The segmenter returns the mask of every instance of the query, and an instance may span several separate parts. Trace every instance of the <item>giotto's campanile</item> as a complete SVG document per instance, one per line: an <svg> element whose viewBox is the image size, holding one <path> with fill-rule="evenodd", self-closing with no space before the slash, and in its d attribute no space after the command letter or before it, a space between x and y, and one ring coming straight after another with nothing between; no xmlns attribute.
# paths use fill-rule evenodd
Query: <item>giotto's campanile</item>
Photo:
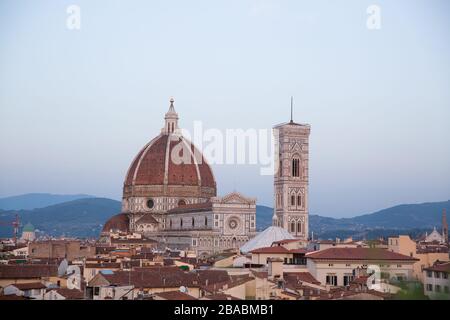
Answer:
<svg viewBox="0 0 450 320"><path fill-rule="evenodd" d="M285 229L295 237L306 241L308 238L308 184L309 174L308 170L309 154L309 145L310 125L293 122L292 117L290 122L274 126L275 144L275 157L278 167L274 175L274 208L273 225L281 227Z"/></svg>

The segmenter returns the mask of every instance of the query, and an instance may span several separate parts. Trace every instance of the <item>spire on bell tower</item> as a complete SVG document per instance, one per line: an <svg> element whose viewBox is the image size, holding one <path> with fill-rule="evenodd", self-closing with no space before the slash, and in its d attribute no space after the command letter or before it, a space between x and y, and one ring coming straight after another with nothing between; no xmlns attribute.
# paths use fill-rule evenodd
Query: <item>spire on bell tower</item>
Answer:
<svg viewBox="0 0 450 320"><path fill-rule="evenodd" d="M175 110L174 105L174 99L172 96L170 99L170 104L168 112L165 115L165 126L163 130L164 134L170 134L175 132L178 128L178 115Z"/></svg>
<svg viewBox="0 0 450 320"><path fill-rule="evenodd" d="M293 96L291 96L291 116L290 123L293 123Z"/></svg>

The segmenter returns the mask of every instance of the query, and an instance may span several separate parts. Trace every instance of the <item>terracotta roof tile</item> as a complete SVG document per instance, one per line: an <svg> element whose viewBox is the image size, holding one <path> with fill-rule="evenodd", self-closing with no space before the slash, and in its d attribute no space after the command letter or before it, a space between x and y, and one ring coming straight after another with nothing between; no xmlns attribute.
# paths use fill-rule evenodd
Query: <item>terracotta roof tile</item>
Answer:
<svg viewBox="0 0 450 320"><path fill-rule="evenodd" d="M165 292L155 293L155 296L162 298L164 300L197 300L197 299L190 295L179 291L169 291Z"/></svg>
<svg viewBox="0 0 450 320"><path fill-rule="evenodd" d="M287 283L295 285L299 285L303 282L320 285L319 284L321 283L310 274L312 273L306 272L290 272L288 273L284 273L283 276L286 282Z"/></svg>
<svg viewBox="0 0 450 320"><path fill-rule="evenodd" d="M25 265L0 265L0 279L14 279L37 278L55 276L57 276L57 265L48 265L30 264Z"/></svg>
<svg viewBox="0 0 450 320"><path fill-rule="evenodd" d="M108 268L115 269L119 269L121 265L120 263L112 262L102 262L98 263L87 263L85 264L85 268L102 269L110 269Z"/></svg>
<svg viewBox="0 0 450 320"><path fill-rule="evenodd" d="M102 232L119 231L124 232L128 232L129 230L129 219L128 214L124 213L120 213L111 217L105 224L102 230Z"/></svg>
<svg viewBox="0 0 450 320"><path fill-rule="evenodd" d="M177 272L164 272L163 268L152 270L149 268L143 272L144 267L139 270L127 271L116 271L111 274L101 274L111 285L133 285L137 288L177 288L181 286L194 287L199 286L195 275L183 272L180 270Z"/></svg>
<svg viewBox="0 0 450 320"><path fill-rule="evenodd" d="M389 251L384 249L376 248L337 248L333 247L327 249L306 254L306 257L311 259L332 260L391 260L414 261L418 261L418 259L412 257Z"/></svg>
<svg viewBox="0 0 450 320"><path fill-rule="evenodd" d="M11 300L30 300L30 299L23 296L20 296L13 294L9 295L0 295L0 301L2 300L6 301Z"/></svg>
<svg viewBox="0 0 450 320"><path fill-rule="evenodd" d="M84 299L84 294L82 291L75 289L62 288L58 288L56 289L52 289L50 290L55 290L56 292L64 297L69 300L79 300Z"/></svg>
<svg viewBox="0 0 450 320"><path fill-rule="evenodd" d="M125 186L140 185L163 185L166 172L166 150L169 143L169 157L174 152L174 148L181 142L178 137L172 135L170 140L169 135L161 134L145 146L141 150L133 161L128 171L124 184ZM184 152L189 152L188 157L191 163L184 163L178 164L168 159L168 167L167 176L169 185L186 185L216 188L216 184L210 167L202 155L201 163L195 164L194 160L195 146L184 138L182 138L186 143L180 152L180 156ZM201 180L198 179L197 168L200 174Z"/></svg>
<svg viewBox="0 0 450 320"><path fill-rule="evenodd" d="M436 263L432 266L423 269L429 271L434 271L441 272L450 273L450 262L446 262L442 263Z"/></svg>
<svg viewBox="0 0 450 320"><path fill-rule="evenodd" d="M24 290L39 289L43 289L47 288L45 285L40 282L34 282L30 283L22 283L10 284L20 290Z"/></svg>

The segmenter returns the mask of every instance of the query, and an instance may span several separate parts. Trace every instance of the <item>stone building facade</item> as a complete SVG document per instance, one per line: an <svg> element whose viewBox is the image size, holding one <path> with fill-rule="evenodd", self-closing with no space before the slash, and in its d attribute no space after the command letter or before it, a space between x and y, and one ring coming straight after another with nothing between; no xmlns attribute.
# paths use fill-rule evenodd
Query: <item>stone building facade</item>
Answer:
<svg viewBox="0 0 450 320"><path fill-rule="evenodd" d="M30 242L28 246L29 254L29 258L57 259L66 259L70 261L82 257L90 257L95 256L95 247L93 246L83 244L77 240L48 240L42 241Z"/></svg>
<svg viewBox="0 0 450 320"><path fill-rule="evenodd" d="M290 122L278 125L274 127L275 141L276 145L275 150L278 156L278 169L274 176L274 208L273 225L281 227L287 230L296 238L306 240L308 239L308 180L309 174L308 170L309 154L309 144L310 126L307 124L299 124L291 120Z"/></svg>
<svg viewBox="0 0 450 320"><path fill-rule="evenodd" d="M165 122L160 134L143 147L131 163L124 181L122 203L122 213L115 216L104 224L103 235L117 231L139 233L159 241L161 245L172 248L193 250L204 253L211 253L227 248L237 248L253 236L256 229L256 201L235 193L222 197L217 197L216 182L211 168L202 154L190 141L183 136L178 125L178 116L174 107L174 100L171 98L169 109L164 118Z"/></svg>
<svg viewBox="0 0 450 320"><path fill-rule="evenodd" d="M173 248L194 250L200 256L222 251L228 249L235 249L240 247L256 234L256 200L252 198L247 198L237 192L233 192L223 197L213 197L207 202L199 204L182 206L169 210L166 214L163 220L162 231L157 233L160 243Z"/></svg>

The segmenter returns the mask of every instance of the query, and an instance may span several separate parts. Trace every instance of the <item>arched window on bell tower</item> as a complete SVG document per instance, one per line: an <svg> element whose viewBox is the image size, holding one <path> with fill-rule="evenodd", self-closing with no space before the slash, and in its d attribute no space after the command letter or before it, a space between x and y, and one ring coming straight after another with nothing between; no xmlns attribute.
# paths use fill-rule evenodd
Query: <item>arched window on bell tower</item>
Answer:
<svg viewBox="0 0 450 320"><path fill-rule="evenodd" d="M297 206L300 207L302 206L302 199L301 195L298 195L297 198Z"/></svg>

